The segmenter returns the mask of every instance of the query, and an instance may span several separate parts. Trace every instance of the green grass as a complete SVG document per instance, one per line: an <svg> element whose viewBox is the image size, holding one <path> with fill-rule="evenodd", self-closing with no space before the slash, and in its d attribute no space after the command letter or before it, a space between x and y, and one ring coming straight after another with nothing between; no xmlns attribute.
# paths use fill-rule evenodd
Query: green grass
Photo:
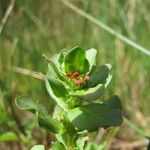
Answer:
<svg viewBox="0 0 150 150"><path fill-rule="evenodd" d="M19 129L14 120L14 116L12 114L12 108L17 114L17 117L22 120L22 115L27 116L28 114L20 112L14 104L14 99L19 95L29 95L36 98L41 101L52 110L54 104L47 94L44 82L24 75L8 71L7 68L13 66L17 66L31 70L45 73L47 68L47 64L42 57L42 53L50 56L64 48L69 49L77 45L86 49L93 47L98 50L98 54L99 64L104 63L111 63L113 66L113 79L111 85L105 94L106 97L112 93L117 94L121 97L123 108L123 112L131 121L133 123L150 135L149 125L150 121L149 115L150 113L149 105L150 101L149 87L150 79L150 65L149 56L127 44L95 24L88 19L83 17L79 14L69 8L59 0L54 1L50 0L36 0L36 2L31 0L22 1L20 0L16 0L14 9L11 13L7 22L4 27L0 37L0 104L4 110L3 111L7 116L9 121L0 122L1 130L6 131L14 130L15 132L20 133ZM99 0L94 1L90 0L85 1L83 0L72 0L71 2L84 11L110 27L111 28L146 48L146 49L150 49L150 13L149 15L150 2L146 1L136 0L132 2L130 0L126 1L116 0L111 1ZM117 137L120 137L131 142L137 140L144 138L135 133L133 128L123 125ZM40 141L43 142L46 138L45 132L38 131L45 137ZM3 15L0 8L0 20L2 20ZM38 142L37 138L32 137L33 141ZM123 136L124 132L126 132L126 137ZM134 131L131 135L130 130ZM2 113L0 109L0 118ZM21 146L26 147L25 145L21 144ZM12 106L10 108L10 100Z"/></svg>

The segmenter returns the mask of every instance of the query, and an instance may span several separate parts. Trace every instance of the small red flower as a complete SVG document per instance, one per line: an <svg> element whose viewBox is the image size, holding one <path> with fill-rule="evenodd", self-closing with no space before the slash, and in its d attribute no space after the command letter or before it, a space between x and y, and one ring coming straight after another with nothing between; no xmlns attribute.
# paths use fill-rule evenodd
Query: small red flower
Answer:
<svg viewBox="0 0 150 150"><path fill-rule="evenodd" d="M77 72L76 71L73 75L73 78L78 78L79 77L79 73Z"/></svg>
<svg viewBox="0 0 150 150"><path fill-rule="evenodd" d="M70 73L66 73L66 77L69 79L71 79L71 74Z"/></svg>
<svg viewBox="0 0 150 150"><path fill-rule="evenodd" d="M86 75L84 77L80 76L79 72L74 72L74 74L73 75L69 73L66 73L66 77L69 79L73 80L74 83L79 85L83 83L85 83L83 82L90 79L90 77Z"/></svg>
<svg viewBox="0 0 150 150"><path fill-rule="evenodd" d="M78 85L83 83L85 81L82 79L78 79L80 80L74 80L75 83L78 84Z"/></svg>

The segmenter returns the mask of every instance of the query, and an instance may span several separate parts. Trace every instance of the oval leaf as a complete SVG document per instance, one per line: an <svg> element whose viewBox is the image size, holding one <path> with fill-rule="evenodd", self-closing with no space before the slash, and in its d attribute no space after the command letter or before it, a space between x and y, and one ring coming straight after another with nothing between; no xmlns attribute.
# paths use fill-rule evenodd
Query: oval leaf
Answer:
<svg viewBox="0 0 150 150"><path fill-rule="evenodd" d="M38 116L38 120L39 126L51 132L55 133L59 133L60 129L60 127L58 123L53 119L50 118L52 117L46 116L40 116L42 115Z"/></svg>
<svg viewBox="0 0 150 150"><path fill-rule="evenodd" d="M65 56L67 52L67 51L68 50L64 49L60 52L58 60L61 65L64 61Z"/></svg>
<svg viewBox="0 0 150 150"><path fill-rule="evenodd" d="M118 109L111 109L104 104L91 104L89 105L81 106L68 111L67 114L68 118L72 124L80 130L80 131L85 130L91 131L95 131L100 127L116 126L121 124L123 120L122 117L121 111Z"/></svg>
<svg viewBox="0 0 150 150"><path fill-rule="evenodd" d="M55 150L65 150L65 148L62 143L58 142L54 142L52 145L52 148L50 149Z"/></svg>
<svg viewBox="0 0 150 150"><path fill-rule="evenodd" d="M114 109L121 109L121 103L120 98L116 95L113 96L108 99L109 100L104 101L104 105L105 103L109 108Z"/></svg>
<svg viewBox="0 0 150 150"><path fill-rule="evenodd" d="M86 60L85 52L84 50L78 47L76 47L74 48L67 53L64 60L65 70L66 73L70 73L73 74L75 72L79 72L81 74L86 74L88 72L89 68L89 63L87 59Z"/></svg>
<svg viewBox="0 0 150 150"><path fill-rule="evenodd" d="M90 66L89 70L88 75L90 75L96 67L96 62L97 50L93 48L92 48L86 51L86 57L88 61Z"/></svg>
<svg viewBox="0 0 150 150"><path fill-rule="evenodd" d="M33 112L36 113L34 112L38 112L38 122L41 127L45 128L54 133L58 133L59 129L60 129L58 123L53 119L51 119L51 118L48 113L48 112L44 106L38 103L34 100L30 98L27 96L20 96L22 97L18 97L16 100L16 104L20 109Z"/></svg>
<svg viewBox="0 0 150 150"><path fill-rule="evenodd" d="M98 68L97 69L90 77L90 80L87 81L88 87L93 87L101 83L101 84L105 84L107 78L108 78L111 67L111 65L110 64L106 64L104 65L103 65Z"/></svg>
<svg viewBox="0 0 150 150"><path fill-rule="evenodd" d="M48 59L43 53L43 56L47 61L49 64L49 71L53 73L51 74L56 76L61 80L66 81L66 79L61 73L59 69L59 66L56 66L60 63L56 60L56 56L59 57L56 55L55 57L55 55L50 59Z"/></svg>
<svg viewBox="0 0 150 150"><path fill-rule="evenodd" d="M53 95L54 93L55 97L62 98L66 98L66 97L68 93L67 89L66 88L60 80L54 78L50 78L48 81L48 82L50 86L52 91L50 92L54 92L51 94Z"/></svg>
<svg viewBox="0 0 150 150"><path fill-rule="evenodd" d="M49 80L45 80L46 84L46 86L47 90L51 97L55 100L57 104L61 106L62 108L66 110L66 104L64 102L66 99L68 92L64 85L63 86L62 82L57 79L51 78Z"/></svg>
<svg viewBox="0 0 150 150"><path fill-rule="evenodd" d="M27 96L21 96L19 97L15 100L16 104L20 109L33 112L37 111L41 114L44 115L48 115L48 112L44 106L38 103L38 102L31 98Z"/></svg>
<svg viewBox="0 0 150 150"><path fill-rule="evenodd" d="M45 149L44 145L35 145L35 146L30 149L32 150L45 150Z"/></svg>
<svg viewBox="0 0 150 150"><path fill-rule="evenodd" d="M75 97L76 97L83 100L87 101L92 100L97 100L103 93L105 89L105 86L102 84L100 84L95 87L84 90L79 90L74 92L69 95Z"/></svg>

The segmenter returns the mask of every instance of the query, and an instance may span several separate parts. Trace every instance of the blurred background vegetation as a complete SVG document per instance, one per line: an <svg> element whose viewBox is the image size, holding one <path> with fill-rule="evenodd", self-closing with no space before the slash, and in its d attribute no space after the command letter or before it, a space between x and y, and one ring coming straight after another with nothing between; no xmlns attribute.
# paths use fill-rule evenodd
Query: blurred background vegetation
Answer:
<svg viewBox="0 0 150 150"><path fill-rule="evenodd" d="M124 123L120 128L110 129L105 130L101 129L96 133L92 133L91 141L99 144L104 141L108 143L106 149L135 149L139 150L146 149L147 141L142 135L150 135L150 57L127 44L121 41L117 38L91 22L66 6L59 0L23 0L11 0L0 0L0 18L2 30L0 30L0 149L28 149L35 144L44 144L49 148L52 141L55 139L53 135L42 130L36 124L35 120L31 114L20 111L15 105L15 97L22 95L28 95L35 98L48 107L49 111L53 111L54 102L48 95L44 82L30 76L22 75L26 72L31 75L27 70L18 70L18 67L45 74L47 70L47 64L42 57L42 53L51 56L55 53L65 48L70 49L78 45L84 49L94 48L98 50L98 64L111 63L112 65L113 80L105 93L105 99L110 95L115 94L119 95L122 101L123 113L130 121L128 124ZM98 20L101 21L116 31L129 38L146 48L150 50L150 1L146 0L73 0L69 1L87 13L93 16ZM9 15L5 24L2 23L8 9L14 4L14 6Z"/></svg>

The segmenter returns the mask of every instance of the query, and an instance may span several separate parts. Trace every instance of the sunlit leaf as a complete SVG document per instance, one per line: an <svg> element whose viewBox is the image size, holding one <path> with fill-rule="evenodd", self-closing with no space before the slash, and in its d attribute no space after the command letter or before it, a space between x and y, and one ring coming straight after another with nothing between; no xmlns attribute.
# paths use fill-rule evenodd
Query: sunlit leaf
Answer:
<svg viewBox="0 0 150 150"><path fill-rule="evenodd" d="M64 49L60 52L58 60L61 65L64 61L65 56L67 52L66 53L66 49Z"/></svg>
<svg viewBox="0 0 150 150"><path fill-rule="evenodd" d="M87 59L86 60L86 55L84 50L78 47L75 47L66 54L64 64L65 62L64 66L65 64L65 71L66 73L70 73L73 74L75 72L79 72L80 74L84 74L88 72L89 68L89 63Z"/></svg>
<svg viewBox="0 0 150 150"><path fill-rule="evenodd" d="M43 56L47 61L49 64L49 71L53 73L52 74L56 75L54 76L57 77L61 80L66 80L64 76L62 74L59 69L59 64L58 66L59 63L57 59L56 61L55 54L52 58L48 59L43 53ZM56 56L58 56L57 54Z"/></svg>
<svg viewBox="0 0 150 150"><path fill-rule="evenodd" d="M97 50L93 48L92 48L86 51L86 57L88 61L90 66L88 74L91 74L94 70L96 67L96 60Z"/></svg>
<svg viewBox="0 0 150 150"><path fill-rule="evenodd" d="M50 78L48 81L49 84L51 88L51 95L54 95L59 98L65 98L67 96L68 92L66 88L63 83L59 80L54 78Z"/></svg>
<svg viewBox="0 0 150 150"><path fill-rule="evenodd" d="M45 149L44 145L35 145L35 146L30 149L32 150L45 150Z"/></svg>
<svg viewBox="0 0 150 150"><path fill-rule="evenodd" d="M67 105L63 102L66 100L66 95L67 97L68 92L64 85L59 80L52 78L51 79L44 81L46 82L46 86L47 90L51 97L55 100L58 105L60 105L64 110L66 106Z"/></svg>
<svg viewBox="0 0 150 150"><path fill-rule="evenodd" d="M99 84L95 87L83 90L79 90L71 93L70 96L76 97L81 99L84 100L88 101L92 100L96 100L96 99L100 98L100 97L103 93L105 89L105 86L103 84Z"/></svg>
<svg viewBox="0 0 150 150"><path fill-rule="evenodd" d="M65 150L65 148L62 143L58 142L54 142L52 145L52 146L51 150Z"/></svg>
<svg viewBox="0 0 150 150"><path fill-rule="evenodd" d="M76 142L77 148L77 149L82 150L86 149L84 147L86 143L84 143L90 139L86 136L87 137L82 137L78 138Z"/></svg>

